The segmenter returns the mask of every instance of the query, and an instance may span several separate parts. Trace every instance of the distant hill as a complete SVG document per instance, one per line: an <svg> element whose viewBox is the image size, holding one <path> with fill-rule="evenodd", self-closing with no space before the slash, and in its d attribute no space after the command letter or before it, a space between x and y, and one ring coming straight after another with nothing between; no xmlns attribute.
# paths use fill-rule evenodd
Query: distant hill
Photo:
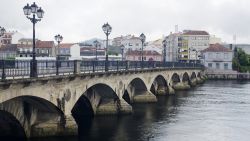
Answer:
<svg viewBox="0 0 250 141"><path fill-rule="evenodd" d="M102 39L95 38L91 38L93 39L86 40L79 43L81 45L93 45L93 42L96 40L100 42L101 43L102 43Z"/></svg>

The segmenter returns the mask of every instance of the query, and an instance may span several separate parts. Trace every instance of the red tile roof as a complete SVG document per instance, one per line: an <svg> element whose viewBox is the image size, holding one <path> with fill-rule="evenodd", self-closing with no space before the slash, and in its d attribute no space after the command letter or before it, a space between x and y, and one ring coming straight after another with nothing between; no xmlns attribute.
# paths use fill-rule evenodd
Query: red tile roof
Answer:
<svg viewBox="0 0 250 141"><path fill-rule="evenodd" d="M143 51L143 55L148 56L161 56L161 54L155 51ZM141 51L137 50L133 51L129 51L125 54L128 56L140 56L141 55Z"/></svg>
<svg viewBox="0 0 250 141"><path fill-rule="evenodd" d="M54 45L54 41L40 41L40 40L36 42L36 48L52 48Z"/></svg>
<svg viewBox="0 0 250 141"><path fill-rule="evenodd" d="M184 31L183 35L209 35L209 33L205 31L191 30L187 30L185 31Z"/></svg>
<svg viewBox="0 0 250 141"><path fill-rule="evenodd" d="M17 44L17 48L32 48L34 46L31 44Z"/></svg>
<svg viewBox="0 0 250 141"><path fill-rule="evenodd" d="M204 52L232 52L232 50L230 50L230 49L223 46L223 45L216 43L218 44L210 44L210 47L205 49L206 50L201 51Z"/></svg>
<svg viewBox="0 0 250 141"><path fill-rule="evenodd" d="M61 49L62 48L69 48L75 44L73 43L63 43L59 45Z"/></svg>

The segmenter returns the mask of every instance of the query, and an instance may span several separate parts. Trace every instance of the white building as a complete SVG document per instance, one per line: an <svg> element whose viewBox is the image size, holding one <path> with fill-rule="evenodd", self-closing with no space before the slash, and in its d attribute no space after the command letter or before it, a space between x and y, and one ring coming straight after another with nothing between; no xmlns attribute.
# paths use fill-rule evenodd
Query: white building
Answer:
<svg viewBox="0 0 250 141"><path fill-rule="evenodd" d="M134 35L126 35L128 36L123 36L114 38L112 42L112 45L115 46L122 46L122 44L125 48L125 50L123 51L127 52L129 50L140 50L142 46L142 43L139 37L135 37Z"/></svg>
<svg viewBox="0 0 250 141"><path fill-rule="evenodd" d="M60 44L59 51L59 53L58 54L60 59L63 60L76 60L81 58L80 55L80 48L79 44L71 43L62 43L64 44Z"/></svg>
<svg viewBox="0 0 250 141"><path fill-rule="evenodd" d="M211 35L210 37L210 41L209 44L218 44L216 43L221 44L222 44L222 42L221 38L216 37L215 35Z"/></svg>
<svg viewBox="0 0 250 141"><path fill-rule="evenodd" d="M233 54L232 50L229 49L220 44L211 44L210 47L202 51L203 61L203 63L208 70L213 71L223 71L228 70L228 71L232 70L232 64Z"/></svg>
<svg viewBox="0 0 250 141"><path fill-rule="evenodd" d="M170 35L169 35L165 38L166 40L166 61L173 62L177 61L178 59L178 37L182 34L180 33L172 33L171 31Z"/></svg>
<svg viewBox="0 0 250 141"><path fill-rule="evenodd" d="M163 39L159 39L154 41L149 42L144 46L144 50L147 51L155 51L159 53L160 54L162 54L163 50L163 46L162 43Z"/></svg>

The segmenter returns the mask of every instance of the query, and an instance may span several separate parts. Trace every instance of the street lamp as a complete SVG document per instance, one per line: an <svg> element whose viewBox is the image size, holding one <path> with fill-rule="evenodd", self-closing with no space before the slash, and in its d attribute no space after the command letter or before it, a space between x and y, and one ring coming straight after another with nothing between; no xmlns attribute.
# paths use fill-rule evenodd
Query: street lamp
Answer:
<svg viewBox="0 0 250 141"><path fill-rule="evenodd" d="M125 49L124 45L121 45L121 50L122 58L122 62L124 59L124 49Z"/></svg>
<svg viewBox="0 0 250 141"><path fill-rule="evenodd" d="M166 48L167 42L166 38L162 41L163 47L163 63L166 63Z"/></svg>
<svg viewBox="0 0 250 141"><path fill-rule="evenodd" d="M6 31L5 28L0 26L0 37L4 35Z"/></svg>
<svg viewBox="0 0 250 141"><path fill-rule="evenodd" d="M146 39L146 36L142 33L139 38L140 38L140 39L142 43L141 56L141 68L143 68L143 61L144 63L143 55L143 51L144 43Z"/></svg>
<svg viewBox="0 0 250 141"><path fill-rule="evenodd" d="M35 77L39 76L37 74L37 64L36 59L35 42L35 24L43 18L44 12L41 7L39 8L35 3L35 2L31 5L27 4L27 5L23 7L24 16L25 14L27 18L28 19L32 22L33 26L33 56L32 54L33 58L31 63L30 76L31 77ZM28 17L31 15L32 13L32 17ZM36 17L37 15L37 19Z"/></svg>
<svg viewBox="0 0 250 141"><path fill-rule="evenodd" d="M2 77L1 75L2 80L6 79L5 68L5 62L6 61L2 60ZM0 26L0 37L2 37L5 33L6 32L5 28ZM0 41L1 41L1 40L0 39Z"/></svg>
<svg viewBox="0 0 250 141"><path fill-rule="evenodd" d="M108 37L110 34L112 30L112 27L107 23L103 25L102 28L104 32L106 35L106 48L105 52L106 56L105 61L105 71L108 71Z"/></svg>
<svg viewBox="0 0 250 141"><path fill-rule="evenodd" d="M56 51L57 60L59 59L59 55L60 51L59 49L61 41L62 43L63 37L63 36L59 34L58 34L54 36L55 39L58 44Z"/></svg>
<svg viewBox="0 0 250 141"><path fill-rule="evenodd" d="M54 36L55 39L58 44L56 51L56 75L59 75L59 60L60 46L61 41L62 43L63 37L63 36L59 34L58 34Z"/></svg>
<svg viewBox="0 0 250 141"><path fill-rule="evenodd" d="M97 61L98 60L97 53L98 47L100 44L98 40L96 40L92 43L94 43L95 49L95 60Z"/></svg>

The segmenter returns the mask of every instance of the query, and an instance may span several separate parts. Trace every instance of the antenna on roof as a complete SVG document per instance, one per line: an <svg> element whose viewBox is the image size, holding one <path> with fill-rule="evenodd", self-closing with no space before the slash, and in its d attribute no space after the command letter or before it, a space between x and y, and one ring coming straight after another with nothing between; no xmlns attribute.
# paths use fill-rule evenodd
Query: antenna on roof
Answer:
<svg viewBox="0 0 250 141"><path fill-rule="evenodd" d="M178 30L178 25L175 25L175 33L176 33L180 32Z"/></svg>
<svg viewBox="0 0 250 141"><path fill-rule="evenodd" d="M236 46L236 41L237 37L235 33L233 36L234 45L234 49Z"/></svg>

